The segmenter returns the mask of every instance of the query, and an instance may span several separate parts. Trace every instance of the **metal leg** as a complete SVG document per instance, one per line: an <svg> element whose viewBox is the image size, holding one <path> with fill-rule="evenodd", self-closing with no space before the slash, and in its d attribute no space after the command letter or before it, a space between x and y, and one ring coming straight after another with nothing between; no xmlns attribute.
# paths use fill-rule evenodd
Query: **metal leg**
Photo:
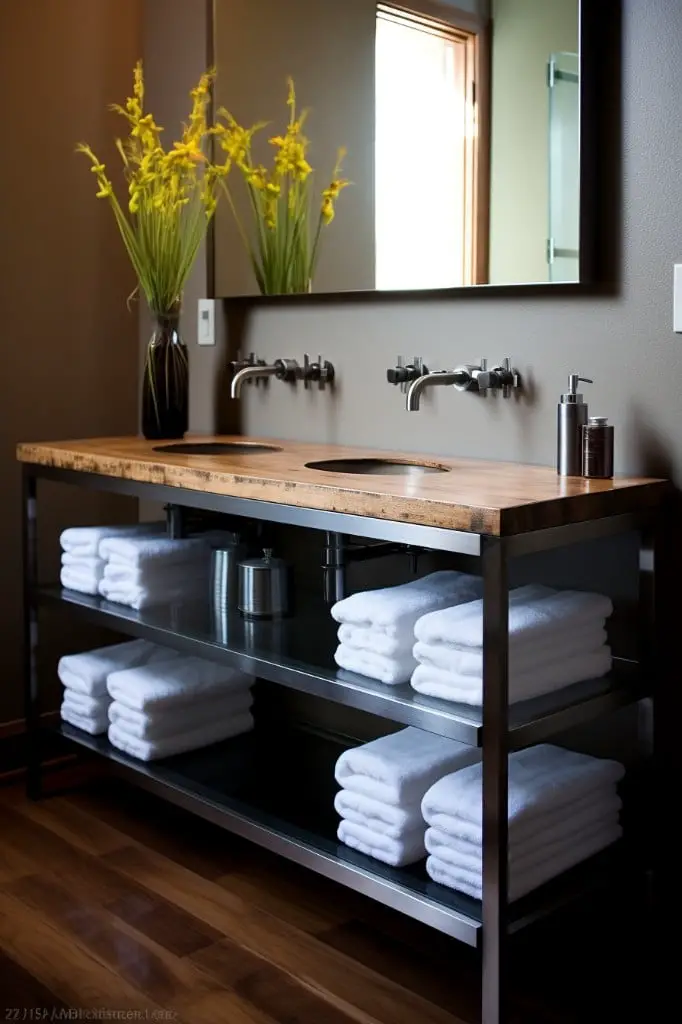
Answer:
<svg viewBox="0 0 682 1024"><path fill-rule="evenodd" d="M508 797L507 790L508 768L507 762L508 740L508 589L507 558L503 539L485 537L483 541L482 560L484 590L483 609L483 896L482 933L482 1024L502 1024L505 1018L505 952L507 937L507 869Z"/></svg>
<svg viewBox="0 0 682 1024"><path fill-rule="evenodd" d="M22 537L23 559L24 675L24 697L27 761L26 787L28 798L38 800L42 794L40 728L39 680L38 675L38 610L35 596L38 583L37 560L37 478L24 466L22 480Z"/></svg>
<svg viewBox="0 0 682 1024"><path fill-rule="evenodd" d="M169 504L166 507L166 513L167 533L171 539L180 539L183 535L183 508L177 505Z"/></svg>
<svg viewBox="0 0 682 1024"><path fill-rule="evenodd" d="M346 587L346 563L345 552L347 540L344 534L326 531L323 569L324 575L324 599L327 604L333 604L345 597Z"/></svg>

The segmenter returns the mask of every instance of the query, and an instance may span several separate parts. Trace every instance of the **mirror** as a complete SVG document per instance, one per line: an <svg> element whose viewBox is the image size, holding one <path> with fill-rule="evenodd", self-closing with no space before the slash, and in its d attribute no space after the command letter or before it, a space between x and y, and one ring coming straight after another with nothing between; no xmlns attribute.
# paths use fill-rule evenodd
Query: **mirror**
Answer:
<svg viewBox="0 0 682 1024"><path fill-rule="evenodd" d="M338 147L346 149L341 175L351 183L334 198L334 220L321 226L318 259L306 286L273 286L272 292L309 291L320 293L449 289L480 285L548 284L580 282L581 160L580 0L405 0L399 4L369 0L214 0L214 44L217 73L215 107L227 107L240 125L269 122L253 139L253 161L272 168L274 154L269 138L287 132L287 77L295 82L297 108L310 108L302 130L310 144L305 156L314 170L305 186L311 190L310 233L314 237L322 191L331 180ZM244 233L253 241L254 225L244 178L234 167L227 181L234 203L220 202L214 232L216 294L221 297L257 295L261 291L244 243Z"/></svg>

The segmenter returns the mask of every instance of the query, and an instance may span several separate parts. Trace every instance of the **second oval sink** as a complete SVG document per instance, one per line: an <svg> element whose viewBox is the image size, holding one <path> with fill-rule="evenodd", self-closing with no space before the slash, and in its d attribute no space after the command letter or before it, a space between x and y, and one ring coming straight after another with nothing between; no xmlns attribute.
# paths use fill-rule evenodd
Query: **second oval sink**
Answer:
<svg viewBox="0 0 682 1024"><path fill-rule="evenodd" d="M246 442L181 442L157 446L152 450L171 454L194 455L245 454L256 454L260 452L277 452L282 450L278 446L245 441Z"/></svg>
<svg viewBox="0 0 682 1024"><path fill-rule="evenodd" d="M449 472L448 467L433 464L374 458L360 458L356 459L334 459L310 462L305 464L307 468L320 471L353 474L378 475L417 475L434 473Z"/></svg>

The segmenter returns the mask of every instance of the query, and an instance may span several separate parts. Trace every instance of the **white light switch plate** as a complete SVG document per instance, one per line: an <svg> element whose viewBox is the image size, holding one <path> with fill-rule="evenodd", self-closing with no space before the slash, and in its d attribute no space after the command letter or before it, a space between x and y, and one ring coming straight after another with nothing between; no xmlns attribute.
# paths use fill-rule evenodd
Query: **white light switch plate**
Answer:
<svg viewBox="0 0 682 1024"><path fill-rule="evenodd" d="M215 314L216 300L203 298L198 300L198 310L197 341L200 346L212 346L216 344L215 331Z"/></svg>
<svg viewBox="0 0 682 1024"><path fill-rule="evenodd" d="M674 264L674 284L673 307L673 330L677 333L682 333L682 264Z"/></svg>

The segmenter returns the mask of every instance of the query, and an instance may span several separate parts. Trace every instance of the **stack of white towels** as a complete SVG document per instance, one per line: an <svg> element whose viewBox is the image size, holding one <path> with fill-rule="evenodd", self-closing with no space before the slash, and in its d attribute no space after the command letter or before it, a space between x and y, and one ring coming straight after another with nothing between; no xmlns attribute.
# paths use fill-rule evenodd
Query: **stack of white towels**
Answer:
<svg viewBox="0 0 682 1024"><path fill-rule="evenodd" d="M509 596L509 703L527 700L587 679L598 678L610 672L612 660L604 624L613 611L610 598L599 594L571 591L559 591L541 585L531 585L512 590ZM482 705L483 692L483 601L475 600L468 604L446 608L426 614L417 621L414 628L416 640L413 653L418 664L411 678L412 687L422 694L471 705Z"/></svg>
<svg viewBox="0 0 682 1024"><path fill-rule="evenodd" d="M341 668L358 673L390 685L395 685L408 682L417 664L413 655L415 622L426 613L471 601L481 595L481 582L477 578L455 571L439 571L407 584L354 594L336 603L331 610L332 617L341 624L338 631L339 645L335 653L335 661Z"/></svg>
<svg viewBox="0 0 682 1024"><path fill-rule="evenodd" d="M111 700L107 690L107 680L111 673L128 668L137 668L146 664L168 660L177 656L174 651L142 640L136 640L62 657L58 664L58 676L64 687L63 701L61 707L61 718L67 723L92 735L105 734L109 725L108 711Z"/></svg>
<svg viewBox="0 0 682 1024"><path fill-rule="evenodd" d="M60 544L62 550L60 579L63 587L96 596L103 575L106 562L99 549L101 541L107 538L142 536L163 532L163 525L158 523L127 526L77 527L68 528L61 533Z"/></svg>
<svg viewBox="0 0 682 1024"><path fill-rule="evenodd" d="M421 800L434 781L445 774L472 763L481 755L475 748L411 727L396 732L344 752L336 763L335 777L342 789L336 794L335 809L342 819L338 827L338 840L352 848L395 867L412 863L425 857L424 834L425 828L421 812Z"/></svg>
<svg viewBox="0 0 682 1024"><path fill-rule="evenodd" d="M509 755L508 872L509 899L514 900L615 842L623 833L618 821L621 804L615 786L624 773L623 767L615 761L600 759L551 745L540 745ZM443 777L428 790L422 801L423 816L428 825L424 841L429 854L425 868L433 880L478 899L482 897L482 768L480 762Z"/></svg>
<svg viewBox="0 0 682 1024"><path fill-rule="evenodd" d="M240 671L197 657L176 655L173 660L128 668L108 674L107 687L110 699L108 739L113 746L140 760L150 761L195 749L250 731L254 724L251 712L253 678Z"/></svg>
<svg viewBox="0 0 682 1024"><path fill-rule="evenodd" d="M177 601L191 601L207 594L210 569L211 537L206 535L183 539L171 539L165 536L117 536L104 538L99 545L99 555L105 562L98 592L109 601L124 604L138 610Z"/></svg>

